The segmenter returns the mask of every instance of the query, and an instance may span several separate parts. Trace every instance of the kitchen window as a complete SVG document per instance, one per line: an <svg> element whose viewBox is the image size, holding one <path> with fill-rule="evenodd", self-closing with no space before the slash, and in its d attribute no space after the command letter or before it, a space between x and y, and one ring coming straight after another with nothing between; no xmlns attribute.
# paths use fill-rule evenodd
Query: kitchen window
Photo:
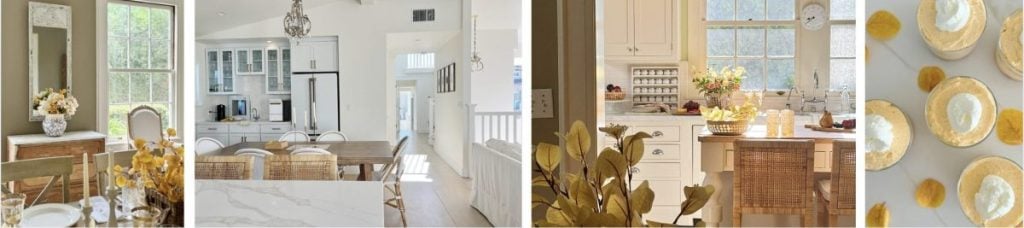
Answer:
<svg viewBox="0 0 1024 228"><path fill-rule="evenodd" d="M173 6L135 2L112 2L107 6L107 34L108 82L107 109L108 117L107 128L108 138L115 140L123 140L127 135L127 114L133 109L141 105L147 105L157 110L162 116L162 126L166 128L172 127L175 122L174 87L175 64L173 56L176 51L174 44L174 28L175 18Z"/></svg>
<svg viewBox="0 0 1024 228"><path fill-rule="evenodd" d="M743 66L748 73L741 86L741 90L787 90L794 86L797 55L796 32L798 24L795 18L796 0L707 0L704 24L706 31L706 47L707 67L716 71L726 66Z"/></svg>
<svg viewBox="0 0 1024 228"><path fill-rule="evenodd" d="M830 20L830 27L831 31L830 36L830 90L835 91L853 91L856 87L856 49L855 39L856 35L855 30L855 0L831 0L829 4Z"/></svg>

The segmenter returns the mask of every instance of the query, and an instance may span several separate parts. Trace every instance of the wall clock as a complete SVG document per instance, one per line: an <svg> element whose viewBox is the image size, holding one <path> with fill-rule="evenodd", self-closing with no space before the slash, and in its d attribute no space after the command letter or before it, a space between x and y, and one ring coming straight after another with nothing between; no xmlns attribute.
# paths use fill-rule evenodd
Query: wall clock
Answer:
<svg viewBox="0 0 1024 228"><path fill-rule="evenodd" d="M815 31L819 30L824 26L826 19L826 10L821 4L817 3L812 3L803 7L801 14L801 23L804 28L808 30Z"/></svg>

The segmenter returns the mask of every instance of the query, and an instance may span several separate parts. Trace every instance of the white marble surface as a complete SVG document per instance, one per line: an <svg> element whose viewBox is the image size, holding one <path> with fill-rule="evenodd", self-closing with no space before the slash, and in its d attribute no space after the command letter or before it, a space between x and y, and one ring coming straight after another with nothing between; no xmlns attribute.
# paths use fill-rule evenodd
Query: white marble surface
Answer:
<svg viewBox="0 0 1024 228"><path fill-rule="evenodd" d="M1021 7L1022 1L990 0L986 1L988 12L987 27L976 48L969 56L957 61L944 61L933 55L921 38L916 21L916 12L918 1L867 1L866 8L867 15L882 9L892 12L901 20L902 28L898 36L884 43L867 37L866 43L871 55L866 67L866 99L886 99L900 107L910 118L914 134L910 148L901 161L887 170L866 173L865 206L869 207L877 203L885 202L892 214L891 226L974 226L962 212L956 189L961 171L974 159L983 155L995 155L1007 157L1020 164L1022 146L1010 146L999 141L994 131L984 141L973 147L961 149L949 147L941 143L928 129L924 114L925 104L928 95L917 87L916 80L920 67L927 65L937 65L944 69L948 77L962 75L971 76L987 84L994 93L999 109L1010 108L1020 109L1022 105L1021 82L1007 78L998 70L995 61L995 51L1002 20ZM915 185L928 178L936 179L946 187L946 197L943 205L936 209L926 209L918 206L914 199ZM868 209L860 207L859 211L863 212Z"/></svg>
<svg viewBox="0 0 1024 228"><path fill-rule="evenodd" d="M51 137L44 134L16 135L8 136L8 143L11 145L28 145L50 143L73 141L86 140L102 139L106 137L106 135L93 131L72 131L70 132L66 132L62 137Z"/></svg>
<svg viewBox="0 0 1024 228"><path fill-rule="evenodd" d="M195 218L196 226L207 227L239 226L246 227L304 227L315 226L326 227L352 226L365 227L379 227L384 226L383 188L381 182L367 181L267 181L245 180L196 180L196 203Z"/></svg>

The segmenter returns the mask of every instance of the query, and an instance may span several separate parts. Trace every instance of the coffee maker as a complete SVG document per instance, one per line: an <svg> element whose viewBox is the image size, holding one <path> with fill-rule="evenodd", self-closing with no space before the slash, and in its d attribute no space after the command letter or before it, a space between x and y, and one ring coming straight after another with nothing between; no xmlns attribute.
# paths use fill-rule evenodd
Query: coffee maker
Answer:
<svg viewBox="0 0 1024 228"><path fill-rule="evenodd" d="M227 109L225 105L221 104L220 104L216 106L216 112L215 110L216 115L215 117L215 121L219 121L218 122L223 120L226 119L227 115Z"/></svg>

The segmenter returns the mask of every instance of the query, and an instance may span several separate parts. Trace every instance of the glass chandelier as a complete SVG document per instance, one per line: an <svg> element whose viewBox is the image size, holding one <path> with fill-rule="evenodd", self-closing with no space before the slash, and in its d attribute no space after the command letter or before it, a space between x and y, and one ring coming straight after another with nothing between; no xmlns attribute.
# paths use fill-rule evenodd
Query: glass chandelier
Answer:
<svg viewBox="0 0 1024 228"><path fill-rule="evenodd" d="M307 15L303 11L302 0L294 0L290 10L287 14L283 21L284 29L289 38L294 39L301 39L307 36L311 28L311 23Z"/></svg>
<svg viewBox="0 0 1024 228"><path fill-rule="evenodd" d="M484 65L478 51L477 46L477 38L478 40L477 31L477 15L473 15L473 31L472 37L473 41L472 46L473 51L471 59L472 71L476 72L480 71L484 69Z"/></svg>

